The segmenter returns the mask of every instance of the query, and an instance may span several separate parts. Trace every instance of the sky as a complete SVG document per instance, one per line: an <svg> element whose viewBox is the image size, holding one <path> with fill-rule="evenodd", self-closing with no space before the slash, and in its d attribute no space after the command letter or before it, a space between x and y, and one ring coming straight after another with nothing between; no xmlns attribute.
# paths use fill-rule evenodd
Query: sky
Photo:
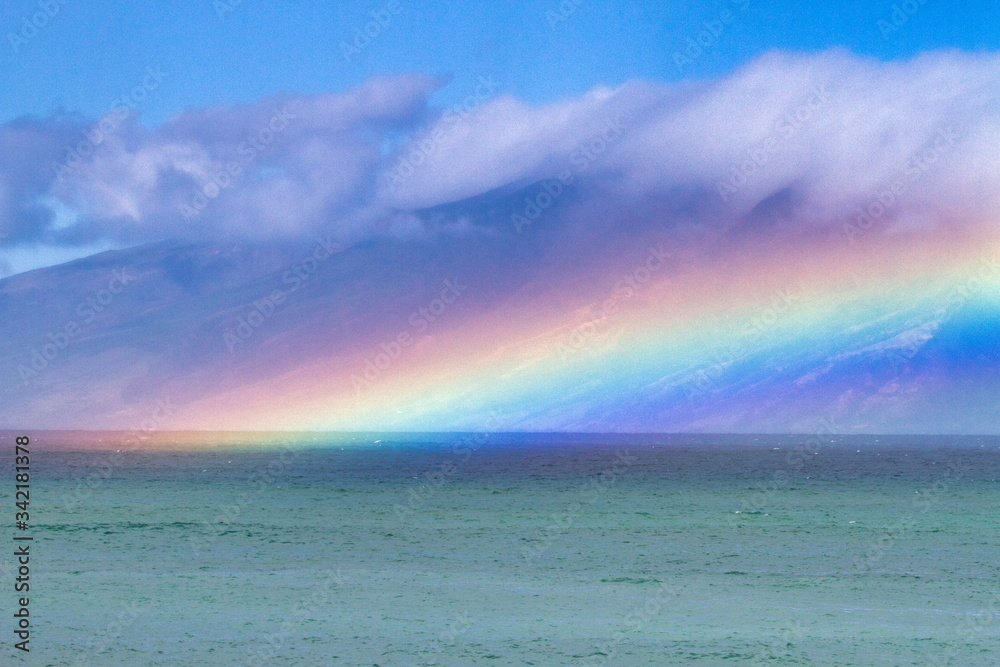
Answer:
<svg viewBox="0 0 1000 667"><path fill-rule="evenodd" d="M698 3L555 1L488 3L323 3L305 2L203 1L182 6L168 2L127 3L104 0L84 3L56 0L51 5L15 0L0 7L0 23L6 35L0 71L0 123L73 115L92 122L125 101L139 124L152 129L189 109L249 103L274 95L343 92L377 76L422 73L446 80L428 97L429 104L446 106L466 99L485 77L495 83L498 91L533 105L577 98L597 86L615 87L634 80L665 84L724 76L772 49L809 53L837 47L885 61L908 58L933 49L995 50L1000 36L995 29L1000 10L993 2L966 3L958 13L942 2L914 0L910 3L818 3L742 0ZM63 261L125 243L110 239L81 243L26 241L8 233L0 251L0 267L9 273ZM365 25L380 18L382 24L369 26L374 38L364 36Z"/></svg>
<svg viewBox="0 0 1000 667"><path fill-rule="evenodd" d="M9 35L20 35L24 20L40 11L37 2L11 0L0 11L0 24L7 35L0 84L5 93L0 103L0 120L47 114L59 108L95 117L106 112L113 100L138 83L147 67L159 65L170 78L140 107L144 122L153 126L190 107L248 102L281 92L312 93L346 90L375 75L417 72L454 76L453 93L441 92L440 101L454 101L480 75L499 77L507 91L528 102L541 103L580 95L596 85L615 86L633 78L661 82L714 77L731 71L768 50L815 51L838 46L883 60L906 58L933 48L996 49L999 10L993 2L969 2L958 13L944 2L915 2L919 9L896 30L883 30L878 21L892 22L894 3L818 3L753 0L706 2L568 2L563 9L554 1L488 3L396 2L385 27L358 53L345 57L340 42L350 43L375 13L388 11L388 3L366 2L319 3L302 1L214 3L206 0L181 6L168 2L125 3L105 0L83 3L56 0L57 13L24 44ZM693 65L678 68L673 56L726 10L733 16Z"/></svg>
<svg viewBox="0 0 1000 667"><path fill-rule="evenodd" d="M961 13L941 2L859 3L720 2L670 3L531 2L459 6L452 3L199 3L194 9L166 3L7 3L0 15L6 34L0 105L0 272L9 276L0 305L23 325L4 357L22 417L40 424L119 428L168 393L184 403L173 419L176 427L442 430L481 427L500 411L513 429L808 431L819 414L834 413L850 432L993 432L995 407L997 210L1000 206L1000 61L995 4L967 3ZM88 319L73 307L101 293L102 270L132 265L138 285L114 302L130 312ZM71 323L85 333L50 366L37 356ZM47 314L27 306L38 292L56 300ZM316 269L287 277L316 246ZM263 323L248 328L249 307Z"/></svg>

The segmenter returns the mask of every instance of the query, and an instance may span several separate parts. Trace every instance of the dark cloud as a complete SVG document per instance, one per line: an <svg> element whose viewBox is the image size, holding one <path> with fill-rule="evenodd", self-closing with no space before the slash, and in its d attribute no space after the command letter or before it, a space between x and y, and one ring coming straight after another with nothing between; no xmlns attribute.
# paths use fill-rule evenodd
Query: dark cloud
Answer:
<svg viewBox="0 0 1000 667"><path fill-rule="evenodd" d="M55 176L53 165L62 159L65 146L82 137L81 132L85 126L82 119L61 115L44 120L23 118L0 125L0 245L8 246L26 243L51 241L55 216L51 208L44 206L39 200L49 193Z"/></svg>

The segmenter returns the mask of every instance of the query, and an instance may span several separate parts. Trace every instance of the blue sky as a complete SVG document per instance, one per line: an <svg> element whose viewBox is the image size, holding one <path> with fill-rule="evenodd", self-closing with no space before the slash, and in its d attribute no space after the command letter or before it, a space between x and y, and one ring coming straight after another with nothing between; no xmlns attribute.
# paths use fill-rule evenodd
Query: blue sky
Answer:
<svg viewBox="0 0 1000 667"><path fill-rule="evenodd" d="M378 74L416 72L455 77L435 100L444 103L460 98L479 76L494 76L510 93L531 103L576 96L599 84L615 85L634 78L665 82L718 76L772 48L811 52L837 45L881 59L897 59L935 48L997 49L1000 8L996 3L964 3L961 13L942 0L912 1L919 9L897 30L885 36L877 22L891 19L895 2L798 2L754 0L703 2L602 2L598 0L565 0L565 19L559 18L560 3L553 0L494 3L398 2L399 13L349 63L340 46L371 20L370 12L387 11L388 1L329 2L238 0L230 11L208 0L193 3L54 0L59 12L23 44L9 35L19 35L25 18L39 13L38 0L9 0L0 11L0 26L5 36L0 81L0 121L28 114L44 115L59 107L94 117L105 113L121 92L139 84L147 67L160 66L168 78L141 105L144 123L155 124L188 107L251 101L278 92L309 93L344 90ZM732 12L732 20L693 63L680 71L673 58L713 20L718 27L723 10Z"/></svg>

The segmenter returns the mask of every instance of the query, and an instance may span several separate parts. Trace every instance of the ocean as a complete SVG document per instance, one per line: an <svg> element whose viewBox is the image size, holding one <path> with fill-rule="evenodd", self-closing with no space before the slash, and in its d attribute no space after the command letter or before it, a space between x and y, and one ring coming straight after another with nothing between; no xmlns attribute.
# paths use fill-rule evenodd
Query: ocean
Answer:
<svg viewBox="0 0 1000 667"><path fill-rule="evenodd" d="M444 665L628 666L769 664L790 665L997 665L1000 652L1000 438L725 436L418 436L361 443L175 452L47 452L42 441L32 443L31 654L13 650L10 613L4 650L20 665L349 665L389 667Z"/></svg>

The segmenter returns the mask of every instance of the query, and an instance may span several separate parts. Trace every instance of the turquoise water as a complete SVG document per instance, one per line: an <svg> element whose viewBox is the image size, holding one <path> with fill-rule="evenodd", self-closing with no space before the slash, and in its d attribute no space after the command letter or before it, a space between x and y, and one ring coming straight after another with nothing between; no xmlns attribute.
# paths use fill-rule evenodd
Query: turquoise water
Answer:
<svg viewBox="0 0 1000 667"><path fill-rule="evenodd" d="M842 439L819 446L794 438L667 438L599 439L585 444L496 437L484 446L420 445L199 453L125 454L108 467L108 453L43 453L38 442L33 457L32 653L26 662L6 640L4 651L31 665L553 665L997 665L1000 652L1000 439Z"/></svg>

